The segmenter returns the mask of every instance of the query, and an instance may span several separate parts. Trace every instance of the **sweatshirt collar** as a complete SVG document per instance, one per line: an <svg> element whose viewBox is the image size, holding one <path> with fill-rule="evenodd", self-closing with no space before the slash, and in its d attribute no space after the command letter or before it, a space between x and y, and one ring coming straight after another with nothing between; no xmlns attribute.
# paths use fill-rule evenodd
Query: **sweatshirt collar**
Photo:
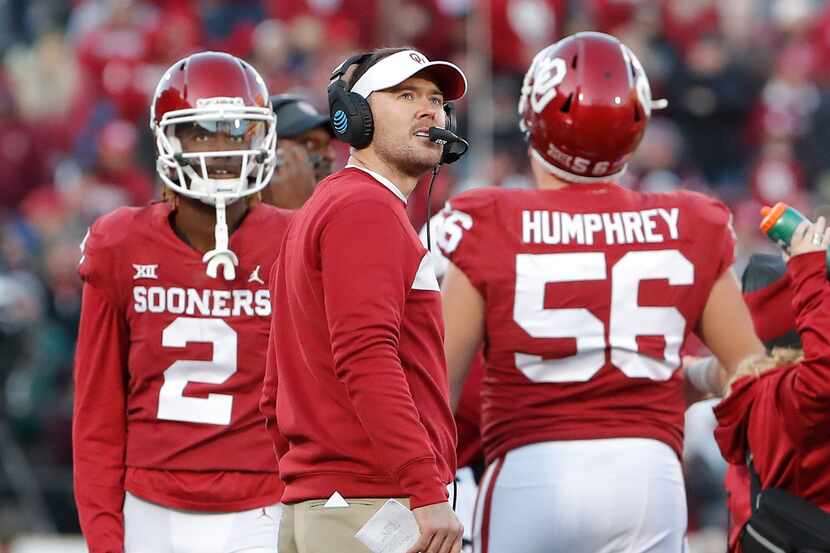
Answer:
<svg viewBox="0 0 830 553"><path fill-rule="evenodd" d="M398 187L387 178L378 173L360 166L351 163L346 165L347 168L354 168L363 171L371 176L394 194L406 205L407 203L407 199Z"/></svg>

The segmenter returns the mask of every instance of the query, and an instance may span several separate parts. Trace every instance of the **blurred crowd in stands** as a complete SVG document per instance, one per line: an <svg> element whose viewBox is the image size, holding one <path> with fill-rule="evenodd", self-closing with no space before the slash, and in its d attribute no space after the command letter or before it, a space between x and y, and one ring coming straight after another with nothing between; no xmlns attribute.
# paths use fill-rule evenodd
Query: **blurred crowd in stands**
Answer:
<svg viewBox="0 0 830 553"><path fill-rule="evenodd" d="M47 517L46 526L62 532L78 532L71 496L71 367L82 285L75 273L85 229L96 217L122 205L147 203L160 197L148 120L149 100L159 76L172 62L196 50L223 50L249 60L267 80L271 93L294 92L326 110L325 93L331 69L353 51L410 43L428 55L452 60L468 72L471 93L458 107L462 135L470 135L474 155L440 175L431 200L434 213L453 192L480 185L523 187L530 183L524 140L517 127L516 105L523 75L536 51L567 33L590 29L615 34L638 55L649 75L654 97L669 99L668 109L655 114L643 144L624 178L628 186L657 191L685 187L715 193L733 208L740 249L738 271L749 253L768 247L757 228L760 205L784 200L811 216L814 208L830 202L830 156L823 151L830 138L830 3L814 0L230 0L0 0L0 385L0 543L11 533L33 529L32 511ZM690 529L723 528L727 523L717 453L708 442L695 449L690 441L689 470ZM419 190L410 205L414 225L426 221L426 191ZM477 150L473 128L491 129L487 151ZM46 499L41 508L29 498L29 509L19 508L32 493ZM711 441L711 429L704 425L702 442Z"/></svg>

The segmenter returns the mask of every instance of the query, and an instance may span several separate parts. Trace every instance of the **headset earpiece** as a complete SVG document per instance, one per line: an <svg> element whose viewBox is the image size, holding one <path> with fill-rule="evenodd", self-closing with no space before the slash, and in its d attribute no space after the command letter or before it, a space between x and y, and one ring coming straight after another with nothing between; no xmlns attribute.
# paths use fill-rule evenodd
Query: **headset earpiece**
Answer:
<svg viewBox="0 0 830 553"><path fill-rule="evenodd" d="M445 114L445 124L444 128L454 134L456 134L457 128L454 105L450 102L446 102L443 107ZM454 143L448 142L443 145L441 159L439 163L443 165L452 163L458 160L462 156L453 151Z"/></svg>
<svg viewBox="0 0 830 553"><path fill-rule="evenodd" d="M450 102L446 102L443 107L446 116L445 123L445 128L451 132L455 134L457 131L457 124L455 114L455 110L454 105Z"/></svg>
<svg viewBox="0 0 830 553"><path fill-rule="evenodd" d="M331 82L328 88L328 97L332 128L336 138L345 142L358 149L364 148L370 144L373 136L374 124L370 107L368 101L360 95L347 89L347 84L343 77L351 65L358 65L366 61L372 55L365 53L353 56L344 61L331 75Z"/></svg>

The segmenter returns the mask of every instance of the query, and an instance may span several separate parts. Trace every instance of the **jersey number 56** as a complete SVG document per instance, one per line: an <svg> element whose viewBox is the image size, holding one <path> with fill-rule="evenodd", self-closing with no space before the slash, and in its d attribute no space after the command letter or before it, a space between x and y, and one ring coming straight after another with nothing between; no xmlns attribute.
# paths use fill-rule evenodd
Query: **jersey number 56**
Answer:
<svg viewBox="0 0 830 553"><path fill-rule="evenodd" d="M640 281L658 279L667 280L670 286L692 285L694 281L694 266L680 251L672 249L653 251L630 251L611 267L611 292L607 339L605 323L586 308L544 308L545 284L555 283L607 280L606 254L599 252L536 254L520 254L516 256L516 283L513 316L516 323L533 338L575 338L576 354L554 360L526 353L515 353L515 364L522 373L534 382L583 382L592 378L606 363L606 346L610 346L610 363L629 377L664 381L669 379L680 364L679 350L685 336L686 320L677 308L665 306L642 306L637 302ZM663 352L638 352L637 336L661 336L666 340Z"/></svg>

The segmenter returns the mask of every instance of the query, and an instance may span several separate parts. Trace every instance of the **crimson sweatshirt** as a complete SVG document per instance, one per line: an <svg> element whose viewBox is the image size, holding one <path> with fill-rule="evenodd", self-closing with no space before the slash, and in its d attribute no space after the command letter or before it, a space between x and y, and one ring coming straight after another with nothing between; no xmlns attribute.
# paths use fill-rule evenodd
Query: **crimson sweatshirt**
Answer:
<svg viewBox="0 0 830 553"><path fill-rule="evenodd" d="M756 468L763 488L783 488L830 512L830 473L826 470L830 462L830 285L827 281L824 251L796 256L789 260L787 270L793 295L792 306L805 357L801 362L765 372L760 378L745 377L736 382L731 394L714 409L719 425L715 431L715 438L725 459L731 464L727 479L727 488L730 493L730 516L731 522L730 551L739 551L738 542L740 530L751 514L749 498L749 479L744 467L747 450L751 450Z"/></svg>
<svg viewBox="0 0 830 553"><path fill-rule="evenodd" d="M345 497L410 497L411 509L448 500L446 486L452 480L456 465L456 432L449 404L439 289L430 257L407 218L404 195L384 177L350 166L321 182L313 195L291 222L271 281L274 322L270 339L268 369L261 406L273 435L281 477L286 485L283 503L330 497L335 490Z"/></svg>

